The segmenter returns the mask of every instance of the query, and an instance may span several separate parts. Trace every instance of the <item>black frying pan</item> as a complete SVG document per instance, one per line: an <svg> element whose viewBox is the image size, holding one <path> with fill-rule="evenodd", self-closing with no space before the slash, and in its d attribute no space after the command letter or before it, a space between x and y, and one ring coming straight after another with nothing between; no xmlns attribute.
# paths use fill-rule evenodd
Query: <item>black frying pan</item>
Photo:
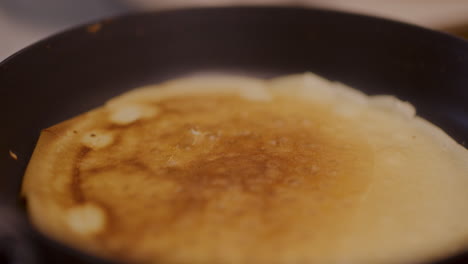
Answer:
<svg viewBox="0 0 468 264"><path fill-rule="evenodd" d="M295 8L236 7L232 8L191 9L132 15L101 21L99 25L78 27L42 41L16 54L0 64L1 127L0 136L0 224L0 263L64 263L103 263L103 261L80 253L48 239L33 230L27 222L18 197L22 176L39 134L40 130L102 104L109 98L132 88L200 71L220 71L267 77L283 74L311 71L333 80L337 80L372 94L392 94L417 106L418 113L444 129L461 144L468 143L468 43L452 36L401 23L370 17L324 10ZM440 263L468 263L468 253L445 261ZM9 149L17 154L18 161L9 157Z"/></svg>

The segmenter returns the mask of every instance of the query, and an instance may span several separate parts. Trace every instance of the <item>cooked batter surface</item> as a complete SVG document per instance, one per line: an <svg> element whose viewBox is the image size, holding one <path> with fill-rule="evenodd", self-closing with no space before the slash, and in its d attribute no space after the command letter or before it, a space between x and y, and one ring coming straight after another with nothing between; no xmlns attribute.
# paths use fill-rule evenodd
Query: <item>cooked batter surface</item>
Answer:
<svg viewBox="0 0 468 264"><path fill-rule="evenodd" d="M43 131L27 172L23 188L33 222L43 231L57 239L94 254L123 261L147 263L342 263L406 263L440 257L465 248L468 240L468 155L465 150L432 125L414 116L411 106L389 97L370 98L349 88L333 84L312 75L300 75L265 81L235 77L210 77L185 79L130 92L112 100L104 106Z"/></svg>

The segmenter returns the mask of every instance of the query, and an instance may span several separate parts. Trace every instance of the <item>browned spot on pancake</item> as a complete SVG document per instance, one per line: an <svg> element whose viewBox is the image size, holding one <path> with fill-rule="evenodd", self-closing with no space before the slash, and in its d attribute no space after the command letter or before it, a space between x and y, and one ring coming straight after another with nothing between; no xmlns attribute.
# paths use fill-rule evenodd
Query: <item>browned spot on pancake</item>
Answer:
<svg viewBox="0 0 468 264"><path fill-rule="evenodd" d="M82 203L86 200L85 199L83 192L81 189L81 183L80 170L78 166L74 166L73 169L71 177L72 177L71 186L70 185L71 189L72 196L76 203ZM86 147L82 147L76 156L74 164L78 164L85 158L86 154L90 152L91 150L90 148Z"/></svg>
<svg viewBox="0 0 468 264"><path fill-rule="evenodd" d="M55 132L53 128L46 128L48 129L44 129L43 128L42 133L48 133L56 137L59 137L59 134L56 132Z"/></svg>

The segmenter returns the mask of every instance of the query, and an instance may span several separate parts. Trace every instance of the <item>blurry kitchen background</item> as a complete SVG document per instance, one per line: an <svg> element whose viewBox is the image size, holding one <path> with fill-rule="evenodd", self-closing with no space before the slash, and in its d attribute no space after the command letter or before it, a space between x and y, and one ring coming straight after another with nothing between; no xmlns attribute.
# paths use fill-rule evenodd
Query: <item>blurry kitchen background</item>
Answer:
<svg viewBox="0 0 468 264"><path fill-rule="evenodd" d="M468 0L0 0L0 61L24 47L47 36L73 26L109 16L144 10L151 10L195 6L257 5L279 5L312 6L330 8L380 16L408 22L466 37L468 37Z"/></svg>

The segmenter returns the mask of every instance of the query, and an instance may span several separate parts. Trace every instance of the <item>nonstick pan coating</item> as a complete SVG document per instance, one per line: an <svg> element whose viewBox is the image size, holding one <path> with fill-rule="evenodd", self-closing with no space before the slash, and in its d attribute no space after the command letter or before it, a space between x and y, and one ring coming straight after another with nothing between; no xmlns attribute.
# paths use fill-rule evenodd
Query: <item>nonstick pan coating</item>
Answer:
<svg viewBox="0 0 468 264"><path fill-rule="evenodd" d="M114 96L132 88L201 71L229 72L264 77L270 77L283 74L311 71L362 90L370 94L392 94L415 105L419 114L441 127L462 144L468 143L468 43L460 39L414 26L377 18L317 9L264 7L237 7L233 8L189 9L130 15L76 28L49 38L21 51L0 64L1 131L0 136L0 217L13 233L0 229L0 262L23 263L62 263L103 263L102 261L85 255L50 240L34 231L27 222L18 197L22 176L41 129L45 128L97 106ZM468 263L468 256L465 254L440 263ZM18 156L18 161L9 157L9 149Z"/></svg>

